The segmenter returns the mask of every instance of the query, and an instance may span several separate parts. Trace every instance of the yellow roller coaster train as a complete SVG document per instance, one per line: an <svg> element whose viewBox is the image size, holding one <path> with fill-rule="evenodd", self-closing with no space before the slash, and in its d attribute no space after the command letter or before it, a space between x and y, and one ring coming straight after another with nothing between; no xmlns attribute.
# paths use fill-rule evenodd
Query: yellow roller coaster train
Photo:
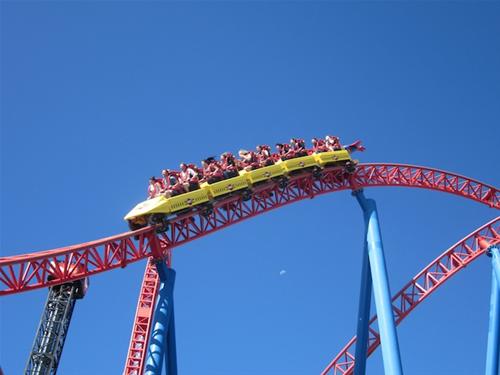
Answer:
<svg viewBox="0 0 500 375"><path fill-rule="evenodd" d="M158 224L158 218L180 213L201 206L211 204L215 201L231 194L238 194L251 192L252 187L264 182L281 179L285 180L292 174L300 173L301 171L315 169L320 170L327 166L353 166L355 163L346 149L317 153L283 161L279 159L275 164L248 171L240 170L238 176L210 184L206 182L200 184L200 189L168 198L162 195L149 199L138 204L123 218L128 221L131 229L134 230L150 224ZM150 220L156 216L156 220Z"/></svg>

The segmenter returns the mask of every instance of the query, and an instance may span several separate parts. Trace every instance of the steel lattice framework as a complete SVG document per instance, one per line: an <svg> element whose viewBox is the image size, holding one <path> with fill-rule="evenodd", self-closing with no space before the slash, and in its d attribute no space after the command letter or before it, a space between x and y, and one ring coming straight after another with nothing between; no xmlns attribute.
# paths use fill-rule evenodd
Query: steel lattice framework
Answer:
<svg viewBox="0 0 500 375"><path fill-rule="evenodd" d="M260 214L304 199L331 192L374 186L399 186L423 188L445 192L468 198L495 208L500 208L500 192L494 187L472 179L455 174L434 169L400 164L360 164L352 175L339 168L327 169L319 176L309 172L291 178L287 186L283 188L273 182L255 188L251 196L246 199L239 195L231 196L215 203L212 213L206 216L195 210L175 218L169 224L169 231L160 236L161 247L150 245L155 238L154 228L149 227L100 240L58 249L4 258L0 258L0 295L11 294L60 284L120 267L148 257L163 258L175 247ZM51 274L56 277L51 282L46 279Z"/></svg>
<svg viewBox="0 0 500 375"><path fill-rule="evenodd" d="M127 265L133 262L149 257L140 292L124 373L128 375L140 375L144 368L145 351L151 328L151 323L159 281L154 265L154 261L165 260L170 267L171 261L171 250L175 247L268 211L305 199L331 192L346 190L357 190L365 187L388 186L413 187L435 190L453 194L485 204L496 209L500 209L500 192L494 187L463 176L435 169L401 164L358 164L354 173L348 173L342 168L327 168L319 174L308 171L290 178L286 187L276 182L269 182L254 188L249 196L235 194L215 202L209 211L196 209L171 219L168 223L166 232L157 235L155 227L147 227L139 230L78 245L30 254L0 258L0 295L13 294L38 288L54 286ZM482 254L484 250L466 242L474 235L470 235L441 256L418 275L393 298L393 306L397 324L405 317L423 300L455 273ZM336 374L346 374L352 372L355 357L350 353L355 342L355 337L322 373L327 374L332 370ZM498 219L475 231L493 241L498 241ZM370 326L369 354L373 352L380 342L378 333Z"/></svg>
<svg viewBox="0 0 500 375"><path fill-rule="evenodd" d="M124 373L134 375L138 375L143 373L144 365L144 359L147 348L147 344L151 329L151 313L154 308L159 285L158 280L158 276L151 258L146 267L140 292L130 341Z"/></svg>
<svg viewBox="0 0 500 375"><path fill-rule="evenodd" d="M27 366L25 370L25 374L33 375L44 374L56 374L58 365L62 352L66 336L76 300L75 296L77 288L77 284L65 284L50 288L44 311L44 315L41 320Z"/></svg>
<svg viewBox="0 0 500 375"><path fill-rule="evenodd" d="M397 325L405 318L421 303L425 300L438 288L454 275L485 253L487 247L485 243L492 245L500 243L500 217L497 217L468 235L443 253L415 276L392 298L392 307L395 321ZM321 375L333 374L338 375L352 374L355 363L355 351L356 337L353 337L324 370ZM372 354L380 344L380 337L376 329L377 315L370 318L369 327L368 356Z"/></svg>
<svg viewBox="0 0 500 375"><path fill-rule="evenodd" d="M151 330L151 321L159 286L159 279L153 257L151 257L148 261L145 271L138 300L136 312L134 320L127 357L125 365L124 374L131 375L139 375L143 373L145 363L144 360L146 353L148 340ZM157 240L151 243L155 247L159 247L164 246ZM170 251L166 261L169 268L171 265Z"/></svg>
<svg viewBox="0 0 500 375"><path fill-rule="evenodd" d="M468 198L495 208L500 208L500 193L496 188L460 175L432 168L428 168L401 164L389 164L367 163L358 166L352 180L352 185L362 187L385 186L400 186L422 188L436 190L453 194Z"/></svg>

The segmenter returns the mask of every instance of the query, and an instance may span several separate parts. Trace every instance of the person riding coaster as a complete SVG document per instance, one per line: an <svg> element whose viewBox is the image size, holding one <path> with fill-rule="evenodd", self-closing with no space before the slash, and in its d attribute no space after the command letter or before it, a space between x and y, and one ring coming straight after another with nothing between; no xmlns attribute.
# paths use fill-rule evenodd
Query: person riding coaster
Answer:
<svg viewBox="0 0 500 375"><path fill-rule="evenodd" d="M278 143L277 142L276 147L279 158L283 161L291 159L295 157L295 151L289 146L291 145Z"/></svg>
<svg viewBox="0 0 500 375"><path fill-rule="evenodd" d="M224 178L223 170L220 164L216 161L214 157L210 157L203 160L202 159L203 177L199 182L206 182L210 184L223 180Z"/></svg>
<svg viewBox="0 0 500 375"><path fill-rule="evenodd" d="M194 169L190 168L187 164L183 163L180 164L181 171L179 175L180 177L180 181L182 184L186 192L198 190L200 188L198 174L196 173Z"/></svg>
<svg viewBox="0 0 500 375"><path fill-rule="evenodd" d="M243 149L238 152L240 158L241 166L242 164L244 170L247 171L253 170L259 168L260 166L259 160L255 152L244 150Z"/></svg>
<svg viewBox="0 0 500 375"><path fill-rule="evenodd" d="M313 146L313 152L316 153L326 152L329 151L328 146L327 148L326 143L323 139L313 138L312 138L311 142Z"/></svg>
<svg viewBox="0 0 500 375"><path fill-rule="evenodd" d="M290 141L290 143L291 147L294 152L294 157L298 157L307 156L308 154L307 150L305 146L305 143L303 139L293 138Z"/></svg>
<svg viewBox="0 0 500 375"><path fill-rule="evenodd" d="M237 161L232 153L228 152L224 152L220 157L221 162L221 166L223 170L223 174L225 179L229 179L230 178L239 176L238 170L242 168L238 166Z"/></svg>
<svg viewBox="0 0 500 375"><path fill-rule="evenodd" d="M274 164L274 160L272 156L270 151L270 147L267 145L260 145L256 147L256 148L258 160L261 167L273 165Z"/></svg>
<svg viewBox="0 0 500 375"><path fill-rule="evenodd" d="M179 180L179 173L175 171L167 170L169 169L165 169L161 171L163 176L162 183L162 188L160 192L165 198L169 198L178 195L182 194L186 191L183 184Z"/></svg>
<svg viewBox="0 0 500 375"><path fill-rule="evenodd" d="M157 196L161 193L162 188L160 180L159 180L155 178L157 177L153 176L149 178L148 193L148 198L146 199L151 199Z"/></svg>
<svg viewBox="0 0 500 375"><path fill-rule="evenodd" d="M342 148L339 137L335 136L327 135L325 138L325 142L327 147L329 151L337 151L342 149Z"/></svg>

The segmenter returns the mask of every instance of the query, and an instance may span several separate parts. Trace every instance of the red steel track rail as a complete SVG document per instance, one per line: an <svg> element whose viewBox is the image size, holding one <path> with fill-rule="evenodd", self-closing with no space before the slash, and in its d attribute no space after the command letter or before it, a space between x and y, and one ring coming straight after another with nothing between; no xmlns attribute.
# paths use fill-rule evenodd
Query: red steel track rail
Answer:
<svg viewBox="0 0 500 375"><path fill-rule="evenodd" d="M364 187L385 186L398 186L422 188L441 191L453 194L474 200L481 203L487 204L491 207L500 208L500 191L494 187L458 174L447 172L432 168L400 164L389 164L367 163L358 165L352 182L354 186Z"/></svg>
<svg viewBox="0 0 500 375"><path fill-rule="evenodd" d="M398 186L423 188L445 192L471 199L497 209L500 208L500 192L494 187L472 179L455 174L434 169L400 164L359 164L353 174L348 174L341 168L325 169L319 177L310 172L292 177L286 187L282 188L273 181L255 188L247 201L240 195L229 196L215 203L212 213L206 216L201 215L199 211L192 211L174 218L168 225L169 231L159 236L161 247L151 246L151 242L156 240L154 229L150 227L95 241L63 248L23 255L0 258L0 295L12 294L63 283L117 268L148 257L161 258L168 256L171 249L198 238L263 213L304 199L331 192L375 186ZM50 281L46 279L49 273L56 277Z"/></svg>
<svg viewBox="0 0 500 375"><path fill-rule="evenodd" d="M401 289L392 299L392 308L397 326L406 317L421 303L429 297L435 290L441 286L454 275L485 253L487 246L500 243L500 217L497 217L468 235L443 253L420 272ZM352 374L355 362L355 349L356 337L353 337L332 361L323 371L320 375L343 375ZM372 354L380 344L380 336L376 329L377 316L373 316L369 323L368 355Z"/></svg>

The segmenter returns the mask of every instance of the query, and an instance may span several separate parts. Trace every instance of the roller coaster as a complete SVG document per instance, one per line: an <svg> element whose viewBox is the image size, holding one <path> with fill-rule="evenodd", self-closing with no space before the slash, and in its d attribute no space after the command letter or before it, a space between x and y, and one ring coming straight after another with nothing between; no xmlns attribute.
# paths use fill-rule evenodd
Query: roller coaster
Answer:
<svg viewBox="0 0 500 375"><path fill-rule="evenodd" d="M484 254L492 258L492 281L489 328L486 358L486 375L499 375L500 311L500 217L495 218L469 234L445 251L415 276L394 296L390 297L387 273L375 201L364 196L364 189L375 187L407 187L427 189L457 195L498 210L500 206L500 193L497 188L464 176L436 169L410 165L383 163L338 163L352 161L349 155L326 162L325 155L306 155L308 161L283 163L265 174L241 172L236 178L242 179L242 187L234 190L227 187L236 185L231 181L223 182L224 188L220 194L210 186L195 193L204 197L196 202L185 195L179 195L180 206L173 204L175 198L159 198L138 206L127 215L127 220L147 215L147 220L139 220L140 228L108 238L51 250L0 258L0 296L25 292L41 288L49 288L48 298L25 370L25 374L56 374L76 299L85 298L89 277L145 259L146 264L123 373L129 375L178 374L177 365L173 300L175 273L172 267L172 249L217 231L272 210L303 200L338 191L350 191L362 208L366 228L357 330L356 334L323 370L320 374L364 374L368 357L381 345L385 374L402 374L402 368L396 326L449 279ZM372 293L375 301L376 314L370 318L370 308ZM154 213L162 213L161 220L150 220Z"/></svg>

